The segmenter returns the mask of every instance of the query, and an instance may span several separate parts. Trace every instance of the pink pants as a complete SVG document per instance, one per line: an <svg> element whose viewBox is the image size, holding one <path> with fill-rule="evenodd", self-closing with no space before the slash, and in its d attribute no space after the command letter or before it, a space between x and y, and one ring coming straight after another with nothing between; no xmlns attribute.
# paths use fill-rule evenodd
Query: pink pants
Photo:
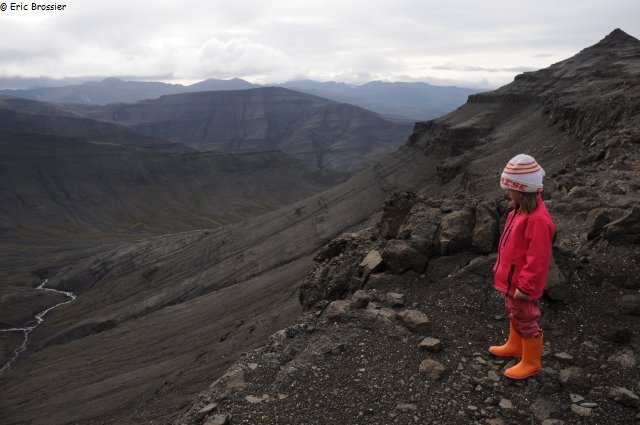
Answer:
<svg viewBox="0 0 640 425"><path fill-rule="evenodd" d="M528 339L542 331L538 323L541 317L538 300L518 300L507 296L505 299L505 312L511 321L517 333L523 338Z"/></svg>

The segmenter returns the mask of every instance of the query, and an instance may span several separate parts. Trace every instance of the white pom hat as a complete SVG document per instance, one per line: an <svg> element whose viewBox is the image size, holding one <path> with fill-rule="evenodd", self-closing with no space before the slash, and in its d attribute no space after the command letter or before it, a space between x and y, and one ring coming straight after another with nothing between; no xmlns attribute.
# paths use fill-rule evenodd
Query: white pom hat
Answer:
<svg viewBox="0 0 640 425"><path fill-rule="evenodd" d="M500 181L501 188L506 190L510 189L522 192L532 193L541 192L543 188L543 179L545 173L541 166L536 161L533 157L525 154L519 154L512 158L507 164L501 176Z"/></svg>

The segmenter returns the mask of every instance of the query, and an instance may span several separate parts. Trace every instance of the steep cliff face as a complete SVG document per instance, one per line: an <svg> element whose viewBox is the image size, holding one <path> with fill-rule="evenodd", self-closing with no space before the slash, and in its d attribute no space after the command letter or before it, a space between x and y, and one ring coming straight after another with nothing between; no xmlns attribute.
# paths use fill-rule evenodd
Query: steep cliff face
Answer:
<svg viewBox="0 0 640 425"><path fill-rule="evenodd" d="M238 153L277 149L306 161L318 168L331 168L343 171L359 170L374 163L400 146L410 133L411 125L394 123L385 120L375 114L360 108L289 90L274 87L239 91L205 92L165 96L155 100L143 101L133 104L115 104L107 106L90 117L128 125L143 134L155 137L160 137L184 144L201 151L216 151L228 153Z"/></svg>

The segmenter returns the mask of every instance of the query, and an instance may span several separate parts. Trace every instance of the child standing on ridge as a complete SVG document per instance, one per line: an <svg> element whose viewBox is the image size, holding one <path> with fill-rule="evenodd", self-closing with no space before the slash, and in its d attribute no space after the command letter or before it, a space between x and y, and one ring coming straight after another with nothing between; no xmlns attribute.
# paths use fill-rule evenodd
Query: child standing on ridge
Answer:
<svg viewBox="0 0 640 425"><path fill-rule="evenodd" d="M516 207L508 215L505 227L499 242L497 259L494 268L494 287L505 295L505 310L510 322L510 333L507 342L501 346L492 346L488 349L493 355L519 357L522 361L505 371L506 376L513 379L524 379L537 374L541 367L543 336L538 323L541 316L539 301L545 285L549 268L555 225L541 197L545 172L532 156L520 154L510 160L502 173L500 184Z"/></svg>

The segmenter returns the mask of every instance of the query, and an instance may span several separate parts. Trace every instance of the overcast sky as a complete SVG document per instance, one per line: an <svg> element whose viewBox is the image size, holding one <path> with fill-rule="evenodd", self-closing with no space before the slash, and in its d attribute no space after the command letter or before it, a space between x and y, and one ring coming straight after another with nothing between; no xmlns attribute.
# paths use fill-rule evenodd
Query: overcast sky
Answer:
<svg viewBox="0 0 640 425"><path fill-rule="evenodd" d="M274 83L303 78L325 81L340 81L357 84L373 80L396 81L414 81L480 87L496 87L509 82L520 72L542 68L571 56L600 40L617 27L636 37L640 37L640 0L540 0L536 1L448 0L169 0L61 0L56 4L67 4L64 11L0 11L0 78L17 77L101 77L112 76L134 79L189 83L208 78L241 78L257 83Z"/></svg>

